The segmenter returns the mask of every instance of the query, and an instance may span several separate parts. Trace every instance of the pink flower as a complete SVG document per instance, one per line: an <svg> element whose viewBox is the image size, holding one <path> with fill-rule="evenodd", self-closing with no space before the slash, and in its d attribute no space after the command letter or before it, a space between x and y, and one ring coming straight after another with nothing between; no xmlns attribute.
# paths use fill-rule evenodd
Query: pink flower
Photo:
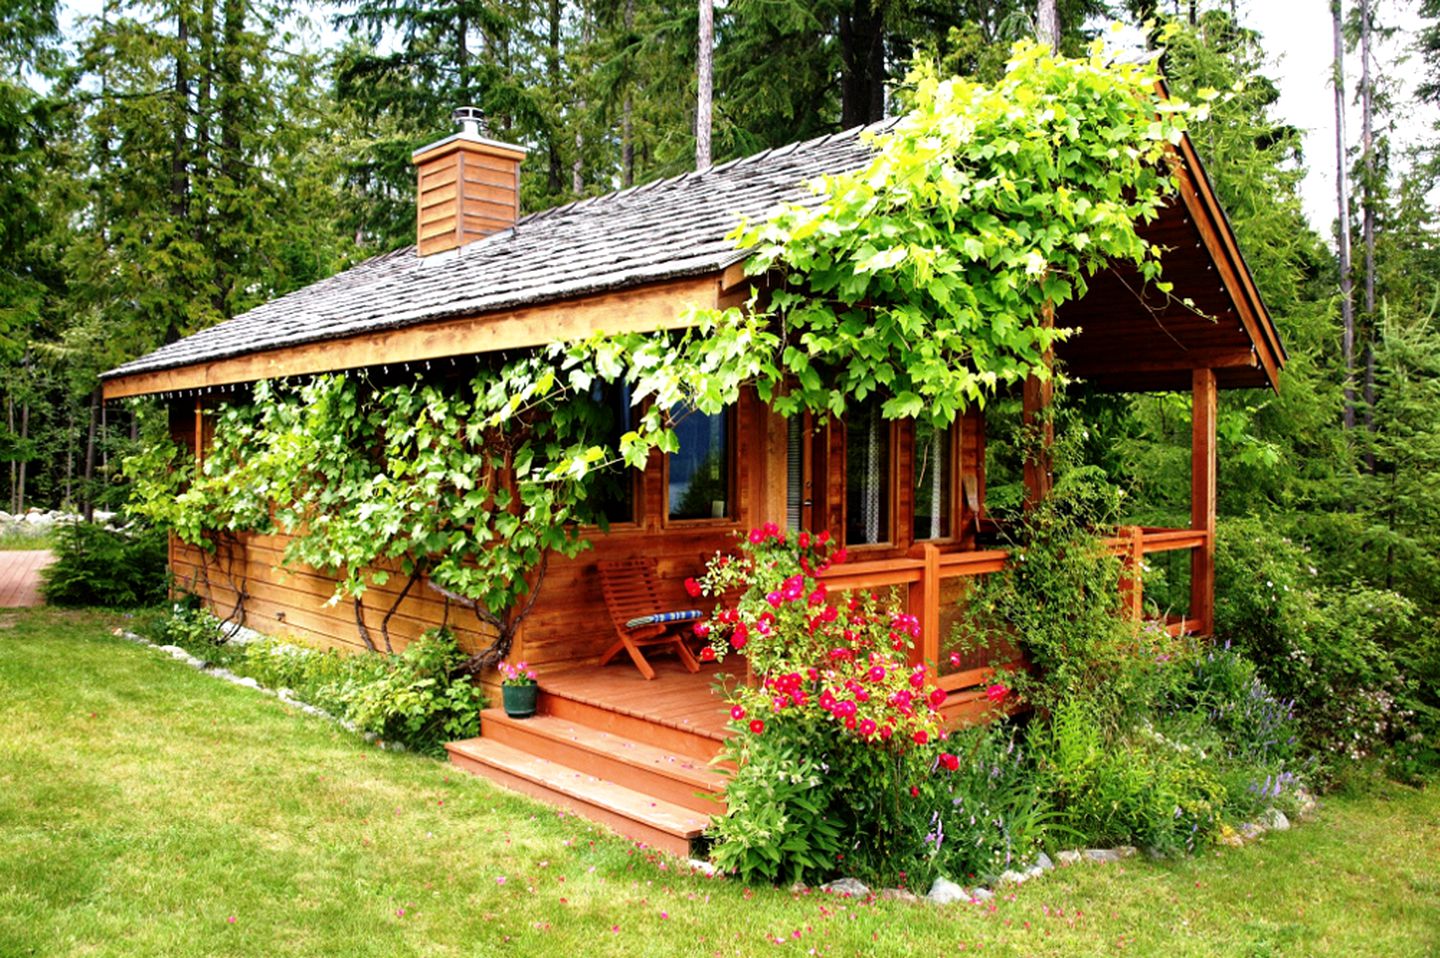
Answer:
<svg viewBox="0 0 1440 958"><path fill-rule="evenodd" d="M730 641L736 651L742 650L748 642L747 634L737 631Z"/></svg>
<svg viewBox="0 0 1440 958"><path fill-rule="evenodd" d="M773 591L766 594L765 599L772 607L778 608L782 603L783 599L781 593L777 591Z"/></svg>
<svg viewBox="0 0 1440 958"><path fill-rule="evenodd" d="M910 676L909 681L911 686L919 690L924 684L925 677L923 672L917 671Z"/></svg>
<svg viewBox="0 0 1440 958"><path fill-rule="evenodd" d="M704 638L709 634L710 630L709 624L703 621L701 621L694 624L693 629L694 634L699 638Z"/></svg>
<svg viewBox="0 0 1440 958"><path fill-rule="evenodd" d="M986 693L988 699L993 702L998 702L1006 697L1009 693L1008 688L1001 684L993 684L987 688Z"/></svg>
<svg viewBox="0 0 1440 958"><path fill-rule="evenodd" d="M871 667L867 674L871 682L880 682L885 678L886 672L882 665L876 664Z"/></svg>
<svg viewBox="0 0 1440 958"><path fill-rule="evenodd" d="M947 698L947 693L945 689L936 687L929 695L929 702L932 708L937 709L943 705Z"/></svg>
<svg viewBox="0 0 1440 958"><path fill-rule="evenodd" d="M762 542L765 537L763 532L759 529L752 529L748 535L748 541L752 544L758 544Z"/></svg>
<svg viewBox="0 0 1440 958"><path fill-rule="evenodd" d="M746 714L745 709L739 705L734 705L730 712L732 719L738 721L743 719Z"/></svg>
<svg viewBox="0 0 1440 958"><path fill-rule="evenodd" d="M915 732L913 736L913 740L916 745L924 745L928 743L929 739L928 732L922 729Z"/></svg>
<svg viewBox="0 0 1440 958"><path fill-rule="evenodd" d="M884 740L888 741L893 735L894 730L890 725L881 726L880 733L880 737Z"/></svg>
<svg viewBox="0 0 1440 958"><path fill-rule="evenodd" d="M860 734L867 738L875 734L877 729L876 723L873 720L865 719L860 722L859 729Z"/></svg>
<svg viewBox="0 0 1440 958"><path fill-rule="evenodd" d="M688 595L692 597L700 597L702 590L700 584L692 577L685 579L684 584L685 589Z"/></svg>

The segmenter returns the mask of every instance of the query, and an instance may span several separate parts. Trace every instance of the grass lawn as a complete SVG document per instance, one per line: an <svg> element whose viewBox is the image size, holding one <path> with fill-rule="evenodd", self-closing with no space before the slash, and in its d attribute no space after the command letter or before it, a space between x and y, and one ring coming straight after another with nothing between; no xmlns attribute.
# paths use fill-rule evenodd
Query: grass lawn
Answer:
<svg viewBox="0 0 1440 958"><path fill-rule="evenodd" d="M0 613L0 956L27 955L483 955L911 955L1338 955L1440 955L1440 794L1387 785L1324 802L1318 821L1242 849L1215 850L1183 862L1066 867L989 905L936 908L896 902L860 903L707 879L581 822L430 760L386 752L258 693L216 681L149 649L110 636L114 616L37 610Z"/></svg>
<svg viewBox="0 0 1440 958"><path fill-rule="evenodd" d="M16 531L12 532L0 532L0 551L35 551L51 549L55 546L55 537L53 533L34 534L23 532Z"/></svg>

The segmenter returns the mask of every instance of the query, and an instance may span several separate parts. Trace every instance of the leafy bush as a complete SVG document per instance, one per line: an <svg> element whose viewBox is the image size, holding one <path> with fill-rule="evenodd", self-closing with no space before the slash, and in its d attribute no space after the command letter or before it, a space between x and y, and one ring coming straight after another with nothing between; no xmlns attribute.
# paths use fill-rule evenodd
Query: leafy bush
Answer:
<svg viewBox="0 0 1440 958"><path fill-rule="evenodd" d="M55 545L56 561L42 572L41 590L47 603L60 606L98 606L116 608L131 608L156 604L164 600L167 589L167 542L164 532L145 528L117 532L93 523L76 522L62 526L57 533Z"/></svg>
<svg viewBox="0 0 1440 958"><path fill-rule="evenodd" d="M338 686L328 685L321 695L333 695L345 704L345 714L356 726L388 740L401 741L411 748L430 754L442 754L444 741L475 736L479 731L483 695L480 688L456 670L466 658L448 629L436 629L428 631L397 655L352 656L347 662L349 674Z"/></svg>
<svg viewBox="0 0 1440 958"><path fill-rule="evenodd" d="M816 574L845 559L824 534L783 533L772 523L742 539L739 556L719 556L692 591L720 595L736 590L743 592L735 606L722 608L696 631L711 638L705 657L723 659L730 650L743 650L759 681L730 691L731 717L737 734L726 742L726 756L740 768L727 787L728 813L714 825L715 862L751 881L823 880L842 872L871 882L920 884L932 877L937 862L924 843L933 819L933 780L954 773L960 764L942 739L939 713L946 693L933 687L927 667L909 665L909 651L919 628L916 618L893 610L874 595L831 596Z"/></svg>
<svg viewBox="0 0 1440 958"><path fill-rule="evenodd" d="M950 777L932 779L932 792L928 806L934 809L925 839L942 874L992 879L1008 869L1027 864L1040 849L1052 818L1050 806L1036 787L1035 778L1018 730L1002 722L953 731L947 743L958 759L958 768Z"/></svg>
<svg viewBox="0 0 1440 958"><path fill-rule="evenodd" d="M179 646L210 663L253 678L266 688L289 689L296 697L351 722L356 728L427 754L441 754L445 741L478 735L483 692L456 668L466 659L448 630L431 630L409 645L399 655L347 654L330 649L321 650L268 637L247 642L227 641L218 619L206 609L181 602L168 616L139 624L139 632L157 643Z"/></svg>
<svg viewBox="0 0 1440 958"><path fill-rule="evenodd" d="M1259 665L1262 681L1279 695L1295 701L1302 719L1302 739L1311 752L1328 760L1361 758L1387 743L1407 740L1435 727L1436 687L1423 679L1438 672L1430 630L1411 601L1397 593L1361 587L1324 587L1304 548L1257 519L1226 520L1217 539L1216 633Z"/></svg>

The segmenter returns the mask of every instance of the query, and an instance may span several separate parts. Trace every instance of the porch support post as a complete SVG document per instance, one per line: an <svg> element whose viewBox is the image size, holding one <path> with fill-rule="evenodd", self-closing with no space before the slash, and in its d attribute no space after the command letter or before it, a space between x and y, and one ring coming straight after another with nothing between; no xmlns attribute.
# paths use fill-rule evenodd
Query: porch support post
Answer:
<svg viewBox="0 0 1440 958"><path fill-rule="evenodd" d="M1196 620L1198 632L1203 635L1212 635L1214 623L1215 542L1217 501L1217 460L1216 437L1217 395L1216 377L1212 369L1194 369L1192 376L1192 529L1206 533L1203 544L1192 551L1190 618Z"/></svg>
<svg viewBox="0 0 1440 958"><path fill-rule="evenodd" d="M1053 378L1049 376L1043 379L1034 375L1027 377L1023 387L1023 404L1022 421L1027 433L1033 438L1032 429L1039 428L1038 446L1032 446L1027 453L1024 463L1024 482L1026 489L1026 503L1033 506L1048 496L1053 485L1053 459L1054 427L1050 409L1053 399ZM1048 329L1054 326L1054 307L1048 300L1042 308L1042 326ZM1043 356L1044 366L1053 372L1053 349L1047 349Z"/></svg>
<svg viewBox="0 0 1440 958"><path fill-rule="evenodd" d="M1117 529L1121 545L1124 550L1121 556L1122 568L1120 586L1123 617L1135 621L1140 621L1143 616L1143 533L1140 526L1130 526Z"/></svg>

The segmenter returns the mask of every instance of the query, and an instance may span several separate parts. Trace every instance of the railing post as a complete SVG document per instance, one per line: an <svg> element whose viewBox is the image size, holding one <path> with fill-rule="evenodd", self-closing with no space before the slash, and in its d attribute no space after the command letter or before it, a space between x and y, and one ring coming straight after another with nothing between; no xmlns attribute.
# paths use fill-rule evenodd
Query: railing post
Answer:
<svg viewBox="0 0 1440 958"><path fill-rule="evenodd" d="M1139 621L1143 616L1143 532L1140 526L1129 526L1117 530L1124 544L1124 551L1121 558L1122 568L1120 583L1120 591L1122 603L1122 615L1129 620Z"/></svg>

